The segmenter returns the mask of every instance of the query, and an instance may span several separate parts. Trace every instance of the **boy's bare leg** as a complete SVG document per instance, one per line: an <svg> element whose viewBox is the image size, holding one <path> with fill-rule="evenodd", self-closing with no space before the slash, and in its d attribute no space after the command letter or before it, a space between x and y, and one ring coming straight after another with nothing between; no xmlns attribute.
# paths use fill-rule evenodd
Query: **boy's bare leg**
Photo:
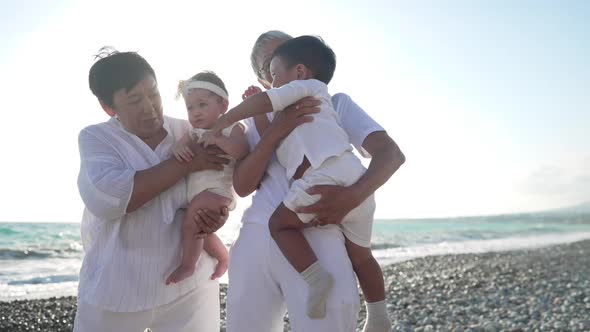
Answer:
<svg viewBox="0 0 590 332"><path fill-rule="evenodd" d="M204 239L198 239L197 234L201 231L193 219L194 211L201 209L219 210L223 207L229 205L230 199L210 192L204 191L195 196L191 201L187 209L187 212L182 222L182 256L180 265L166 280L166 284L177 283L191 276L194 272L197 261L203 249L204 243Z"/></svg>
<svg viewBox="0 0 590 332"><path fill-rule="evenodd" d="M373 256L370 248L366 248L355 244L348 239L346 239L345 243L347 251L365 298L367 309L367 316L364 327L363 332L388 332L391 328L391 323L388 317L386 307L384 282L381 268Z"/></svg>
<svg viewBox="0 0 590 332"><path fill-rule="evenodd" d="M215 258L218 262L212 275L211 276L211 280L216 279L221 277L227 271L229 258L228 252L225 246L219 237L215 234L211 234L205 238L204 243L204 250L210 255Z"/></svg>
<svg viewBox="0 0 590 332"><path fill-rule="evenodd" d="M311 247L301 232L305 225L297 216L296 214L281 203L271 217L269 224L270 233L285 257L294 268L298 272L309 285L309 289L307 303L307 313L310 318L321 318L325 317L325 307L327 298L333 286L333 277L319 265L317 258Z"/></svg>

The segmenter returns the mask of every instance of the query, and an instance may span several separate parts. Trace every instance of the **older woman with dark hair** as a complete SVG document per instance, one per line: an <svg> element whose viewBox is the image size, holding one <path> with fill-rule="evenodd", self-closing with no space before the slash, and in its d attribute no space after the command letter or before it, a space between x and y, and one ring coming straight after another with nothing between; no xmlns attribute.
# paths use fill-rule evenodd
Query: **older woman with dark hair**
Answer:
<svg viewBox="0 0 590 332"><path fill-rule="evenodd" d="M288 191L289 183L286 172L274 155L274 151L280 142L298 125L310 121L318 102L312 99L303 99L272 118L265 114L246 120L246 133L251 153L237 165L234 172L234 188L239 195L245 196L255 191L251 204L242 217L243 224L238 237L230 252L229 283L227 306L227 330L231 332L238 331L274 332L283 331L283 315L287 309L293 331L309 332L318 331L355 331L359 304L355 277L346 251L344 237L338 227L330 226L341 222L344 216L375 192L405 161L404 155L382 127L363 111L349 96L340 93L332 96L332 102L351 143L363 156L372 158L368 170L358 181L349 187L331 186L315 186L308 193L321 195L321 199L315 204L300 208L299 212L316 214L316 224L328 226L320 228L311 227L304 230L304 235L324 268L335 277L335 284L326 304L326 316L322 319L310 319L306 313L307 288L305 282L286 260L270 235L268 224L269 219ZM267 89L271 87L272 79L268 68L274 49L292 37L280 31L270 31L260 36L253 47L251 61L259 82ZM384 301L380 299L367 299L368 315L387 315ZM256 87L249 87L243 97L259 91Z"/></svg>
<svg viewBox="0 0 590 332"><path fill-rule="evenodd" d="M181 222L184 212L180 209L187 204L185 176L192 172L208 169L221 169L226 160L217 155L223 152L216 148L206 149L196 144L190 145L195 155L191 162L180 163L172 155L172 144L190 130L188 121L170 118L164 115L155 73L147 61L135 52L112 52L99 60L90 68L89 79L90 88L102 107L111 117L108 121L84 128L79 134L80 166L78 186L85 208L81 225L81 232L85 255L80 273L78 306L73 330L82 332L105 331L143 331L147 328L157 331L219 331L219 293L218 282L210 279L216 262L204 252L200 258L193 276L175 285L165 286L165 278L180 261ZM227 220L227 210L220 211L190 211L200 228L210 233L218 229Z"/></svg>

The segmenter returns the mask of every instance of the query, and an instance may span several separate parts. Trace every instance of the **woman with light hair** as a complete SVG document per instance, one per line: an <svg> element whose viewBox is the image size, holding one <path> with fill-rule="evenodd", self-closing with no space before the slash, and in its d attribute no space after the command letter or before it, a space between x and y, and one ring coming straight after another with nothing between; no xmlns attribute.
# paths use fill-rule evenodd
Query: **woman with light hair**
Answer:
<svg viewBox="0 0 590 332"><path fill-rule="evenodd" d="M229 285L227 304L227 331L265 331L274 332L283 331L283 316L287 310L293 331L355 331L359 305L357 286L351 263L346 251L344 237L337 226L347 214L383 185L406 159L396 144L380 126L346 95L340 93L333 96L332 101L341 121L341 125L350 138L350 142L364 157L372 157L368 170L356 183L348 187L330 186L317 186L310 189L307 193L321 195L321 199L315 204L300 208L299 212L316 214L316 224L325 226L306 228L303 233L324 268L335 277L334 287L326 303L326 316L322 319L311 319L306 314L307 284L287 261L270 235L268 221L289 190L289 181L285 169L279 164L274 152L279 143L298 125L311 121L319 102L310 98L303 99L272 118L266 114L245 120L246 134L250 148L250 154L236 165L234 173L234 187L239 196L246 196L255 191L251 205L244 213L240 233L230 252ZM292 37L280 31L270 31L260 35L253 48L251 57L252 67L260 84L269 89L272 83L269 67L273 52L281 44ZM384 299L367 299L368 315L386 315ZM244 98L261 90L251 85L244 94ZM249 299L248 305L244 305L244 299ZM371 327L365 326L365 331L369 331Z"/></svg>

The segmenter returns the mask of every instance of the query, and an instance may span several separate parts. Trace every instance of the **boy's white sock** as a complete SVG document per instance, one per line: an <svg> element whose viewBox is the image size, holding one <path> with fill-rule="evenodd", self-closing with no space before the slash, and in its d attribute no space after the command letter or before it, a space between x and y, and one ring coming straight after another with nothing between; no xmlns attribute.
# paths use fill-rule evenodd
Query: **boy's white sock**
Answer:
<svg viewBox="0 0 590 332"><path fill-rule="evenodd" d="M367 317L365 321L363 332L389 332L391 328L391 323L387 314L386 305L386 300L370 303L366 302L367 313Z"/></svg>
<svg viewBox="0 0 590 332"><path fill-rule="evenodd" d="M302 278L309 284L307 303L307 315L313 319L317 319L325 317L326 311L326 300L333 286L333 279L331 275L321 267L317 261L316 261L301 273Z"/></svg>

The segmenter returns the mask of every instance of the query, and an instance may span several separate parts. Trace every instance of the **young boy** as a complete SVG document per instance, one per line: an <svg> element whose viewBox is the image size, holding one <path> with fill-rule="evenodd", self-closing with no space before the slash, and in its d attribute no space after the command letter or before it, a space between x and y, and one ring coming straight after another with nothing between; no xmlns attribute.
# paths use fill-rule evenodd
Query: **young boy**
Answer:
<svg viewBox="0 0 590 332"><path fill-rule="evenodd" d="M303 97L312 96L321 101L320 112L314 115L314 121L297 127L283 141L276 151L279 162L286 168L288 177L293 181L289 192L271 218L269 226L272 235L286 258L309 285L307 312L312 319L325 317L325 304L333 284L333 277L320 266L313 251L300 231L305 225L314 219L314 215L297 213L297 208L315 203L320 196L307 194L306 190L316 185L334 185L347 186L353 184L364 174L365 170L360 161L352 152L347 134L339 125L339 119L333 108L327 86L333 75L336 63L333 51L318 38L311 36L303 36L287 41L277 48L270 63L270 70L273 81L273 89L253 95L219 118L211 131L204 138L205 142L213 138L223 129L242 119L265 113L280 111ZM370 239L375 202L372 196L344 217L341 228L346 238L346 245L348 253L368 303L379 315L372 315L365 327L364 332L388 331L391 325L386 313L384 284L381 269L370 251Z"/></svg>

